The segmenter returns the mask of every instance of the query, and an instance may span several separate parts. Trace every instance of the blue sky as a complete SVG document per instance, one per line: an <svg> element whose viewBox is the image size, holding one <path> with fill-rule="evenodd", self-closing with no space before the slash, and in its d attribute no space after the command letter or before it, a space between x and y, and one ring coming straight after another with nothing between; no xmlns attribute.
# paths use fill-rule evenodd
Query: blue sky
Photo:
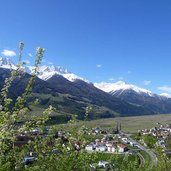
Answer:
<svg viewBox="0 0 171 171"><path fill-rule="evenodd" d="M78 75L83 77L93 82L115 82L122 79L128 83L135 84L141 87L148 89L157 93L167 92L171 92L171 40L171 1L167 0L163 1L159 0L143 0L139 1L135 0L59 0L0 0L0 50L1 54L5 49L18 52L18 42L22 40L25 42L25 46L24 57L32 63L34 58L35 48L38 46L45 47L46 51L44 62L62 66ZM13 58L14 60L18 57L14 56Z"/></svg>

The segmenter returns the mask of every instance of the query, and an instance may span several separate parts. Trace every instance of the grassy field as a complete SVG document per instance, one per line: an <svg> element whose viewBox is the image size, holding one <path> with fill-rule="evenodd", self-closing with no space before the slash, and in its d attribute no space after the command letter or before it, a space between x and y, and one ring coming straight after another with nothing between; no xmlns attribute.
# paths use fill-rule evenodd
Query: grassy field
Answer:
<svg viewBox="0 0 171 171"><path fill-rule="evenodd" d="M145 116L127 117L121 117L105 119L101 119L84 122L87 126L92 127L100 127L106 129L114 127L116 127L117 122L121 123L121 127L124 132L130 133L134 133L141 129L148 129L157 126L157 124L158 122L162 124L171 123L171 114L163 114L159 115L151 115ZM79 123L82 124L82 122Z"/></svg>
<svg viewBox="0 0 171 171"><path fill-rule="evenodd" d="M88 127L92 128L93 127L100 127L104 129L115 128L117 123L121 123L121 127L122 131L129 133L136 133L138 130L143 129L149 129L158 125L156 123L166 124L167 123L171 123L171 114L159 114L157 115L150 115L127 117L118 117L114 118L100 119L88 121L78 121L78 127L84 124ZM57 116L57 119L53 118L54 122L55 123L51 123L52 125L55 124L60 123L64 120L66 116L71 116L69 115L70 114L58 112L61 114L61 118L58 113L57 111L56 113L51 116ZM38 115L42 113L45 110L38 107L32 106L32 110L31 114L34 115Z"/></svg>

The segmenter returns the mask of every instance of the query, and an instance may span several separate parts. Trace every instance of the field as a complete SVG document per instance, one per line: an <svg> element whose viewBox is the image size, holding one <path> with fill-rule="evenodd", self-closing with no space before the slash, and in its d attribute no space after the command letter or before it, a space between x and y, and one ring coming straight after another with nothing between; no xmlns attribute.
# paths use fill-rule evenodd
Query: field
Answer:
<svg viewBox="0 0 171 171"><path fill-rule="evenodd" d="M130 133L134 133L141 129L148 129L157 126L157 123L165 124L167 123L171 123L171 114L163 114L159 115L152 115L144 116L126 117L121 117L105 119L101 119L84 122L87 126L92 127L99 127L108 129L109 128L115 128L117 123L121 123L121 129L125 132ZM80 124L82 123L81 121Z"/></svg>

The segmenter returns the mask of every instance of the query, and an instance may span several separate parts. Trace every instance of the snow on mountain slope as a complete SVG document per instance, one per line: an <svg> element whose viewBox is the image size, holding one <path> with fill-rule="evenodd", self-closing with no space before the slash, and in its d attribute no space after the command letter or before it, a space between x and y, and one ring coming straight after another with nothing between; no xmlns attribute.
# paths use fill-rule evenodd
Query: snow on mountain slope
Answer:
<svg viewBox="0 0 171 171"><path fill-rule="evenodd" d="M167 93L161 93L160 96L168 98L171 98L171 95Z"/></svg>
<svg viewBox="0 0 171 171"><path fill-rule="evenodd" d="M38 74L37 75L40 79L44 80L48 80L49 79L55 75L60 75L72 82L73 82L76 80L80 80L90 83L89 81L70 72L66 69L63 68L59 66L50 66L42 65L44 66L39 66ZM140 94L145 93L146 95L153 96L157 96L150 91L142 88L137 87L136 85L128 84L122 81L119 81L115 83L107 83L103 82L99 83L94 83L94 86L106 92L110 93L114 95L116 91L121 91L121 93L125 91L126 90L132 90L137 93ZM17 68L15 64L8 58L4 57L1 57L0 60L0 68L12 69L16 69ZM32 66L25 66L27 67L23 67L23 70L28 73L31 73L33 68ZM171 98L171 95L166 93L161 93L163 94L157 95L160 96L162 98Z"/></svg>
<svg viewBox="0 0 171 171"><path fill-rule="evenodd" d="M78 76L73 73L69 72L68 70L63 68L59 66L50 66L42 65L44 66L39 66L38 72L37 76L41 79L43 80L47 80L56 74L59 75L60 75L72 82L78 79L84 81L88 83L90 83L89 81L83 78ZM9 58L1 57L0 60L0 68L13 69L15 70L17 68L16 66ZM32 72L33 67L31 66L24 66L23 69L25 72L30 73Z"/></svg>
<svg viewBox="0 0 171 171"><path fill-rule="evenodd" d="M98 88L104 91L109 93L110 92L111 94L115 92L116 91L120 90L124 91L127 90L132 90L139 94L144 93L150 95L148 96L153 96L153 93L151 91L141 88L138 87L134 85L130 84L126 84L126 83L122 81L119 81L115 83L104 83L106 82L98 83L93 84Z"/></svg>
<svg viewBox="0 0 171 171"><path fill-rule="evenodd" d="M68 71L69 70L63 68L59 66L48 66L42 65L44 66L40 66L38 71L38 75L37 75L40 79L45 80L47 80L56 74L59 75L60 75L72 82L78 79L81 80L82 80L89 83L89 81L72 73Z"/></svg>
<svg viewBox="0 0 171 171"><path fill-rule="evenodd" d="M2 57L0 59L0 68L11 69L16 69L16 65L8 58Z"/></svg>
<svg viewBox="0 0 171 171"><path fill-rule="evenodd" d="M113 96L119 98L119 99L127 102L128 103L138 106L144 107L150 111L150 113L155 113L153 114L160 113L170 113L171 109L171 98L169 98L159 95L155 94L150 91L136 86L131 84L126 84L125 82L121 81L114 83L105 83L95 84L97 87L107 92Z"/></svg>

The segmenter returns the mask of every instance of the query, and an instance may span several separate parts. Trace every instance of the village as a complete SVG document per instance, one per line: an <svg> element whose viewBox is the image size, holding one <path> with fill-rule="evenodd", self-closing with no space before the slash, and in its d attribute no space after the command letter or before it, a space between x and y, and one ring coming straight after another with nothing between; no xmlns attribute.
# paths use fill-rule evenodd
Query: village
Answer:
<svg viewBox="0 0 171 171"><path fill-rule="evenodd" d="M97 139L93 142L90 142L90 143L86 145L85 150L90 151L106 152L113 153L123 153L128 151L128 147L125 145L121 143L118 142L120 142L117 137L117 141L114 137L114 135L110 134L104 134L104 137L100 140L101 139ZM94 134L98 134L102 132L103 131L99 128L93 128L92 131ZM127 142L125 141L126 139L124 138L120 139L124 142ZM119 138L121 138L120 136Z"/></svg>
<svg viewBox="0 0 171 171"><path fill-rule="evenodd" d="M95 139L95 140L90 142L85 146L85 150L90 153L101 153L105 154L106 153L112 155L133 156L137 158L140 166L142 165L144 161L143 156L138 152L143 150L141 145L137 144L136 141L133 140L128 137L120 130L121 126L118 126L118 122L116 128L112 129L112 132L109 128L108 132L106 129L105 131L102 129L98 127L92 128L91 132L90 130L89 133L89 134L93 136L94 135L99 136L97 135L101 134L104 136L100 139ZM94 163L94 165L91 165L91 167L92 171L94 171L96 167L97 168L101 168L106 169L110 168L110 164L111 165L107 160L105 161L99 161L98 163Z"/></svg>
<svg viewBox="0 0 171 171"><path fill-rule="evenodd" d="M163 125L164 124L157 123L157 126L153 128L149 129L138 130L138 134L139 138L135 137L130 134L131 135L123 133L120 129L116 134L107 134L109 133L104 134L103 138L99 139L97 139L94 141L86 145L85 149L89 152L98 152L114 154L141 154L138 152L143 151L145 151L150 157L151 163L155 165L157 162L157 157L155 153L154 154L155 148L159 147L168 157L171 153L169 143L171 139L171 124L167 124ZM99 161L98 166L100 167L106 168L109 164L107 161ZM104 131L99 128L93 128L92 130L93 134L99 134ZM139 156L141 161L145 162L145 160L143 156ZM105 165L101 166L102 164L100 163L107 163L105 167Z"/></svg>
<svg viewBox="0 0 171 171"><path fill-rule="evenodd" d="M171 136L171 124L167 124L163 125L157 122L157 127L152 128L148 130L149 129L138 130L138 138L134 136L133 138L131 134L127 134L121 131L120 127L117 125L115 129L111 131L104 130L98 127L92 128L86 128L83 133L95 138L92 140L87 142L83 147L80 141L79 143L78 138L70 137L70 131L59 130L53 135L53 139L46 144L51 147L56 141L60 141L62 146L68 148L67 144L71 141L73 145L73 148L77 151L84 150L90 153L101 153L115 155L133 155L138 157L140 164L146 161L145 160L144 157L140 155L139 151L144 151L148 153L148 155L153 155L154 161L157 160L156 155L149 151L149 147L148 142L145 141L145 137L154 137L153 146L151 149L158 147L162 148L165 153L168 154L171 152L167 143ZM38 128L34 128L29 134L20 134L16 136L16 140L13 144L13 147L20 147L26 144L30 141L34 141L34 138L41 135L42 138L48 136L50 128L46 128L42 134ZM36 156L35 156L33 151L29 151L31 152L24 158L23 163L25 165L32 163L36 160ZM97 164L98 168L102 168L107 169L110 165L107 160L99 160ZM54 148L51 153L53 154L56 153L56 154L60 153L60 150ZM94 169L93 162L90 168Z"/></svg>
<svg viewBox="0 0 171 171"><path fill-rule="evenodd" d="M129 147L130 145L134 146L135 144L117 132L117 134L110 134L100 128L93 128L91 129L86 129L89 131L85 131L84 134L89 134L90 137L93 136L95 137L99 135L103 137L100 139L96 139L92 142L90 142L84 146L82 146L81 142L79 142L77 138L71 137L71 133L68 131L64 130L60 130L56 131L57 132L52 135L52 139L49 141L47 141L47 146L53 147L54 143L58 141L60 142L61 146L65 148L66 147L70 152L70 148L67 143L71 143L74 149L79 152L80 150L84 150L88 152L88 153L93 152L105 153L112 154L129 154L131 155L128 145L125 145L129 143ZM19 148L29 143L29 141L34 141L35 138L39 136L43 139L50 135L49 132L50 134L51 128L46 128L43 132L38 128L34 128L31 132L19 134L16 137L16 141L12 143L14 148ZM34 151L30 151L29 154L26 155L23 160L23 164L26 166L30 164L31 164L37 160L37 157ZM104 169L109 167L109 165L108 161L103 161L99 160L98 165L100 168L104 168ZM57 155L61 153L60 149L58 149L54 148L50 153L51 154L57 154Z"/></svg>
<svg viewBox="0 0 171 171"><path fill-rule="evenodd" d="M149 145L144 141L143 137L145 136L154 137L155 142L154 147L159 147L167 154L171 154L171 150L169 144L169 143L171 140L171 124L167 124L163 125L163 124L158 123L155 125L157 125L156 127L149 129L138 130L138 134L142 137L139 141L145 146L147 147Z"/></svg>

